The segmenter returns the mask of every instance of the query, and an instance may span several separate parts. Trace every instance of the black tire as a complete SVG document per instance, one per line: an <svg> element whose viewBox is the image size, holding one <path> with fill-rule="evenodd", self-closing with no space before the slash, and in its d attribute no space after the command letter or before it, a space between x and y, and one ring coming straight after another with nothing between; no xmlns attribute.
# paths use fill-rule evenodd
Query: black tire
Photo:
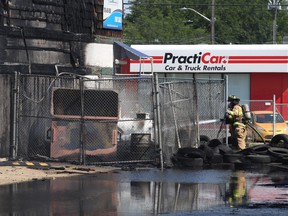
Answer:
<svg viewBox="0 0 288 216"><path fill-rule="evenodd" d="M252 147L254 152L254 153L262 155L266 155L268 150L270 146L267 144L265 144L261 145L263 144L255 146Z"/></svg>
<svg viewBox="0 0 288 216"><path fill-rule="evenodd" d="M259 155L255 154L257 155L249 155L245 156L245 159L248 160L253 163L270 163L271 161L271 159L269 155Z"/></svg>
<svg viewBox="0 0 288 216"><path fill-rule="evenodd" d="M283 157L281 160L282 164L287 165L288 165L288 157Z"/></svg>
<svg viewBox="0 0 288 216"><path fill-rule="evenodd" d="M260 144L262 145L258 145L250 147L249 147L240 151L239 152L239 153L244 155L255 154L260 154L264 155L268 153L267 152L270 146L267 144Z"/></svg>
<svg viewBox="0 0 288 216"><path fill-rule="evenodd" d="M281 160L282 158L287 157L288 157L288 149L284 148L272 147L270 147L267 152L268 152L268 154L276 158Z"/></svg>
<svg viewBox="0 0 288 216"><path fill-rule="evenodd" d="M222 144L218 145L217 147L215 147L214 151L218 152L223 155L226 154L232 154L233 152L232 148L229 147L224 144Z"/></svg>
<svg viewBox="0 0 288 216"><path fill-rule="evenodd" d="M207 144L210 140L210 138L208 136L204 135L200 135L200 145L205 144Z"/></svg>
<svg viewBox="0 0 288 216"><path fill-rule="evenodd" d="M209 141L207 145L211 148L214 148L222 144L222 142L218 139L213 139Z"/></svg>
<svg viewBox="0 0 288 216"><path fill-rule="evenodd" d="M214 153L213 149L208 146L204 144L201 145L197 148L200 149L205 152L206 158L208 160L210 160L212 157L213 159Z"/></svg>
<svg viewBox="0 0 288 216"><path fill-rule="evenodd" d="M208 160L208 163L212 164L216 164L223 163L223 155L219 154L215 154L215 152L212 158Z"/></svg>
<svg viewBox="0 0 288 216"><path fill-rule="evenodd" d="M196 148L186 147L182 148L179 148L176 155L177 156L189 158L200 158L205 159L206 156L204 151L200 149Z"/></svg>
<svg viewBox="0 0 288 216"><path fill-rule="evenodd" d="M284 134L278 134L273 137L272 138L269 144L270 146L275 147L288 148L288 135Z"/></svg>
<svg viewBox="0 0 288 216"><path fill-rule="evenodd" d="M224 154L223 157L223 162L228 163L242 162L241 161L241 159L242 155L238 154Z"/></svg>
<svg viewBox="0 0 288 216"><path fill-rule="evenodd" d="M201 158L190 158L182 157L178 156L177 159L177 160L182 166L187 167L202 167L203 165L203 159Z"/></svg>

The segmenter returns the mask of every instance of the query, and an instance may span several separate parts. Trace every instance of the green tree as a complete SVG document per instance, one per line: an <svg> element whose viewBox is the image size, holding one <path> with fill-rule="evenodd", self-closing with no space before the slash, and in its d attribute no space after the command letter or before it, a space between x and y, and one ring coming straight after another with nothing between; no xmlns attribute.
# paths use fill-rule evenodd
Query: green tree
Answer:
<svg viewBox="0 0 288 216"><path fill-rule="evenodd" d="M125 42L130 43L148 43L152 44L156 43L163 44L182 44L187 43L191 44L205 42L209 42L209 33L207 29L202 27L193 28L193 23L190 25L184 13L180 9L179 4L176 8L172 3L174 1L168 0L137 0L135 4L130 7L131 13L125 17L124 34Z"/></svg>
<svg viewBox="0 0 288 216"><path fill-rule="evenodd" d="M216 12L217 16L216 32L217 42L223 44L231 43L236 44L241 44L266 43L271 40L272 36L272 21L273 21L271 13L267 10L267 6L268 2L262 3L266 1L260 0L254 0L253 2L249 0L241 0L241 6L230 6L234 4L236 5L239 4L239 0L221 0L221 3L225 6L217 6ZM220 3L220 0L216 1Z"/></svg>
<svg viewBox="0 0 288 216"><path fill-rule="evenodd" d="M212 0L181 0L177 1L169 0L137 0L130 8L130 13L125 16L124 33L124 39L126 43L147 43L152 44L156 43L163 44L197 44L202 43L206 44L211 42L211 23L191 10L179 10L184 6L194 9L203 15L211 19ZM267 9L268 0L215 0L215 40L217 44L257 44L272 43L273 29L273 22L274 16L273 11ZM278 11L277 22L277 42L282 44L282 38L288 34L288 23L287 6L282 6L282 10ZM282 5L287 4L287 0L281 0ZM189 19L193 22L188 23Z"/></svg>
<svg viewBox="0 0 288 216"><path fill-rule="evenodd" d="M288 0L280 0L280 3L282 6L280 11L278 11L277 16L277 32L276 37L277 43L282 43L283 39L283 37L288 36Z"/></svg>

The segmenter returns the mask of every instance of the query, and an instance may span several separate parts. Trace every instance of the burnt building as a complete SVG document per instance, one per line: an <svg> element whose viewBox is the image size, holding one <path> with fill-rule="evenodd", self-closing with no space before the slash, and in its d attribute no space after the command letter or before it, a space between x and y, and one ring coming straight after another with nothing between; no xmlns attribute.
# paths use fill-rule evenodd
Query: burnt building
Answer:
<svg viewBox="0 0 288 216"><path fill-rule="evenodd" d="M0 0L1 17L0 22L0 73L4 74L18 71L22 73L41 74L55 74L55 65L59 65L58 70L64 69L72 72L79 73L90 73L85 66L83 48L87 43L110 43L121 38L122 31L118 30L103 28L103 16L104 0L8 0Z"/></svg>
<svg viewBox="0 0 288 216"><path fill-rule="evenodd" d="M105 28L105 3L121 4L122 8L122 1L86 0L0 0L0 7L0 105L1 112L0 117L1 124L0 131L0 157L7 157L11 156L11 149L16 149L15 145L17 137L17 111L23 109L17 106L19 99L15 93L17 90L17 84L16 74L47 76L55 76L62 72L68 72L73 74L88 75L101 72L101 68L86 65L85 60L87 53L84 48L91 44L112 44L114 41L121 40L122 34L122 29ZM26 92L31 92L30 96L35 97L36 94L40 95L45 92L44 83L37 82L37 86L33 82L28 87L27 83L22 83ZM96 53L95 46L92 46L93 52ZM105 52L100 54L105 56Z"/></svg>

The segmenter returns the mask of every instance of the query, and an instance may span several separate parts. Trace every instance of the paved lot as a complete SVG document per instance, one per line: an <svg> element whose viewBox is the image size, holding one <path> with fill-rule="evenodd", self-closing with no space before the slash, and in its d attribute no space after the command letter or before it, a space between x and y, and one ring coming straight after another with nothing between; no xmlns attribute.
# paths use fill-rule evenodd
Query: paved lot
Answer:
<svg viewBox="0 0 288 216"><path fill-rule="evenodd" d="M101 172L108 172L116 169L115 168L109 167L84 166L82 166L60 163L46 163L36 162L2 161L0 164L0 185L3 185L15 183L22 182L45 179L53 179L63 177L68 177L78 175L91 174Z"/></svg>

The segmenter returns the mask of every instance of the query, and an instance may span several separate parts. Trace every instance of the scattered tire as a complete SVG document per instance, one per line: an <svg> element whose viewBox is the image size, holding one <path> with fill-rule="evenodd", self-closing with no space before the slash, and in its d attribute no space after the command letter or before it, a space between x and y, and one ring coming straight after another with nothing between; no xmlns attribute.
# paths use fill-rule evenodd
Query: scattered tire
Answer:
<svg viewBox="0 0 288 216"><path fill-rule="evenodd" d="M200 145L205 144L207 144L210 140L210 138L208 136L204 135L200 135Z"/></svg>
<svg viewBox="0 0 288 216"><path fill-rule="evenodd" d="M272 138L269 144L270 146L275 147L288 148L288 135L284 134L278 134L273 137Z"/></svg>
<svg viewBox="0 0 288 216"><path fill-rule="evenodd" d="M242 150L238 151L238 153L244 155L248 155L254 153L254 151L253 147L250 147L246 148Z"/></svg>
<svg viewBox="0 0 288 216"><path fill-rule="evenodd" d="M288 156L287 158L286 156L281 159L282 164L287 165L288 165Z"/></svg>
<svg viewBox="0 0 288 216"><path fill-rule="evenodd" d="M201 158L188 158L179 156L178 155L177 160L179 163L180 164L185 167L202 167L203 165L203 159Z"/></svg>
<svg viewBox="0 0 288 216"><path fill-rule="evenodd" d="M268 144L265 144L261 145L253 146L252 148L254 152L254 153L262 155L266 155L268 150L270 146Z"/></svg>
<svg viewBox="0 0 288 216"><path fill-rule="evenodd" d="M271 159L269 155L260 155L256 154L254 155L253 154L245 156L245 160L249 160L250 162L257 163L270 163L271 161Z"/></svg>
<svg viewBox="0 0 288 216"><path fill-rule="evenodd" d="M228 163L242 162L241 161L241 159L242 155L240 154L224 154L223 157L223 162Z"/></svg>
<svg viewBox="0 0 288 216"><path fill-rule="evenodd" d="M233 152L233 150L229 147L224 144L222 144L218 145L217 147L215 147L214 151L217 152L218 152L223 155L226 154L232 154Z"/></svg>
<svg viewBox="0 0 288 216"><path fill-rule="evenodd" d="M200 149L196 148L189 147L185 147L183 148L179 148L177 152L176 156L179 156L189 158L200 158L205 159L206 156L204 151Z"/></svg>
<svg viewBox="0 0 288 216"><path fill-rule="evenodd" d="M249 147L240 151L239 152L239 153L244 155L255 154L260 154L264 155L268 153L267 152L270 146L267 144L260 144L262 145L258 145L250 147Z"/></svg>
<svg viewBox="0 0 288 216"><path fill-rule="evenodd" d="M200 149L205 152L206 158L208 160L210 160L212 157L213 159L214 153L213 149L206 145L207 144L203 144L199 146L198 149Z"/></svg>
<svg viewBox="0 0 288 216"><path fill-rule="evenodd" d="M209 141L208 144L209 147L214 148L222 144L222 142L218 139L213 139Z"/></svg>
<svg viewBox="0 0 288 216"><path fill-rule="evenodd" d="M276 158L281 160L282 158L287 157L288 157L288 149L284 148L272 147L270 147L267 152L268 152L268 154Z"/></svg>
<svg viewBox="0 0 288 216"><path fill-rule="evenodd" d="M215 154L215 152L213 156L211 159L207 160L208 163L212 164L216 164L223 163L223 155L219 154Z"/></svg>

